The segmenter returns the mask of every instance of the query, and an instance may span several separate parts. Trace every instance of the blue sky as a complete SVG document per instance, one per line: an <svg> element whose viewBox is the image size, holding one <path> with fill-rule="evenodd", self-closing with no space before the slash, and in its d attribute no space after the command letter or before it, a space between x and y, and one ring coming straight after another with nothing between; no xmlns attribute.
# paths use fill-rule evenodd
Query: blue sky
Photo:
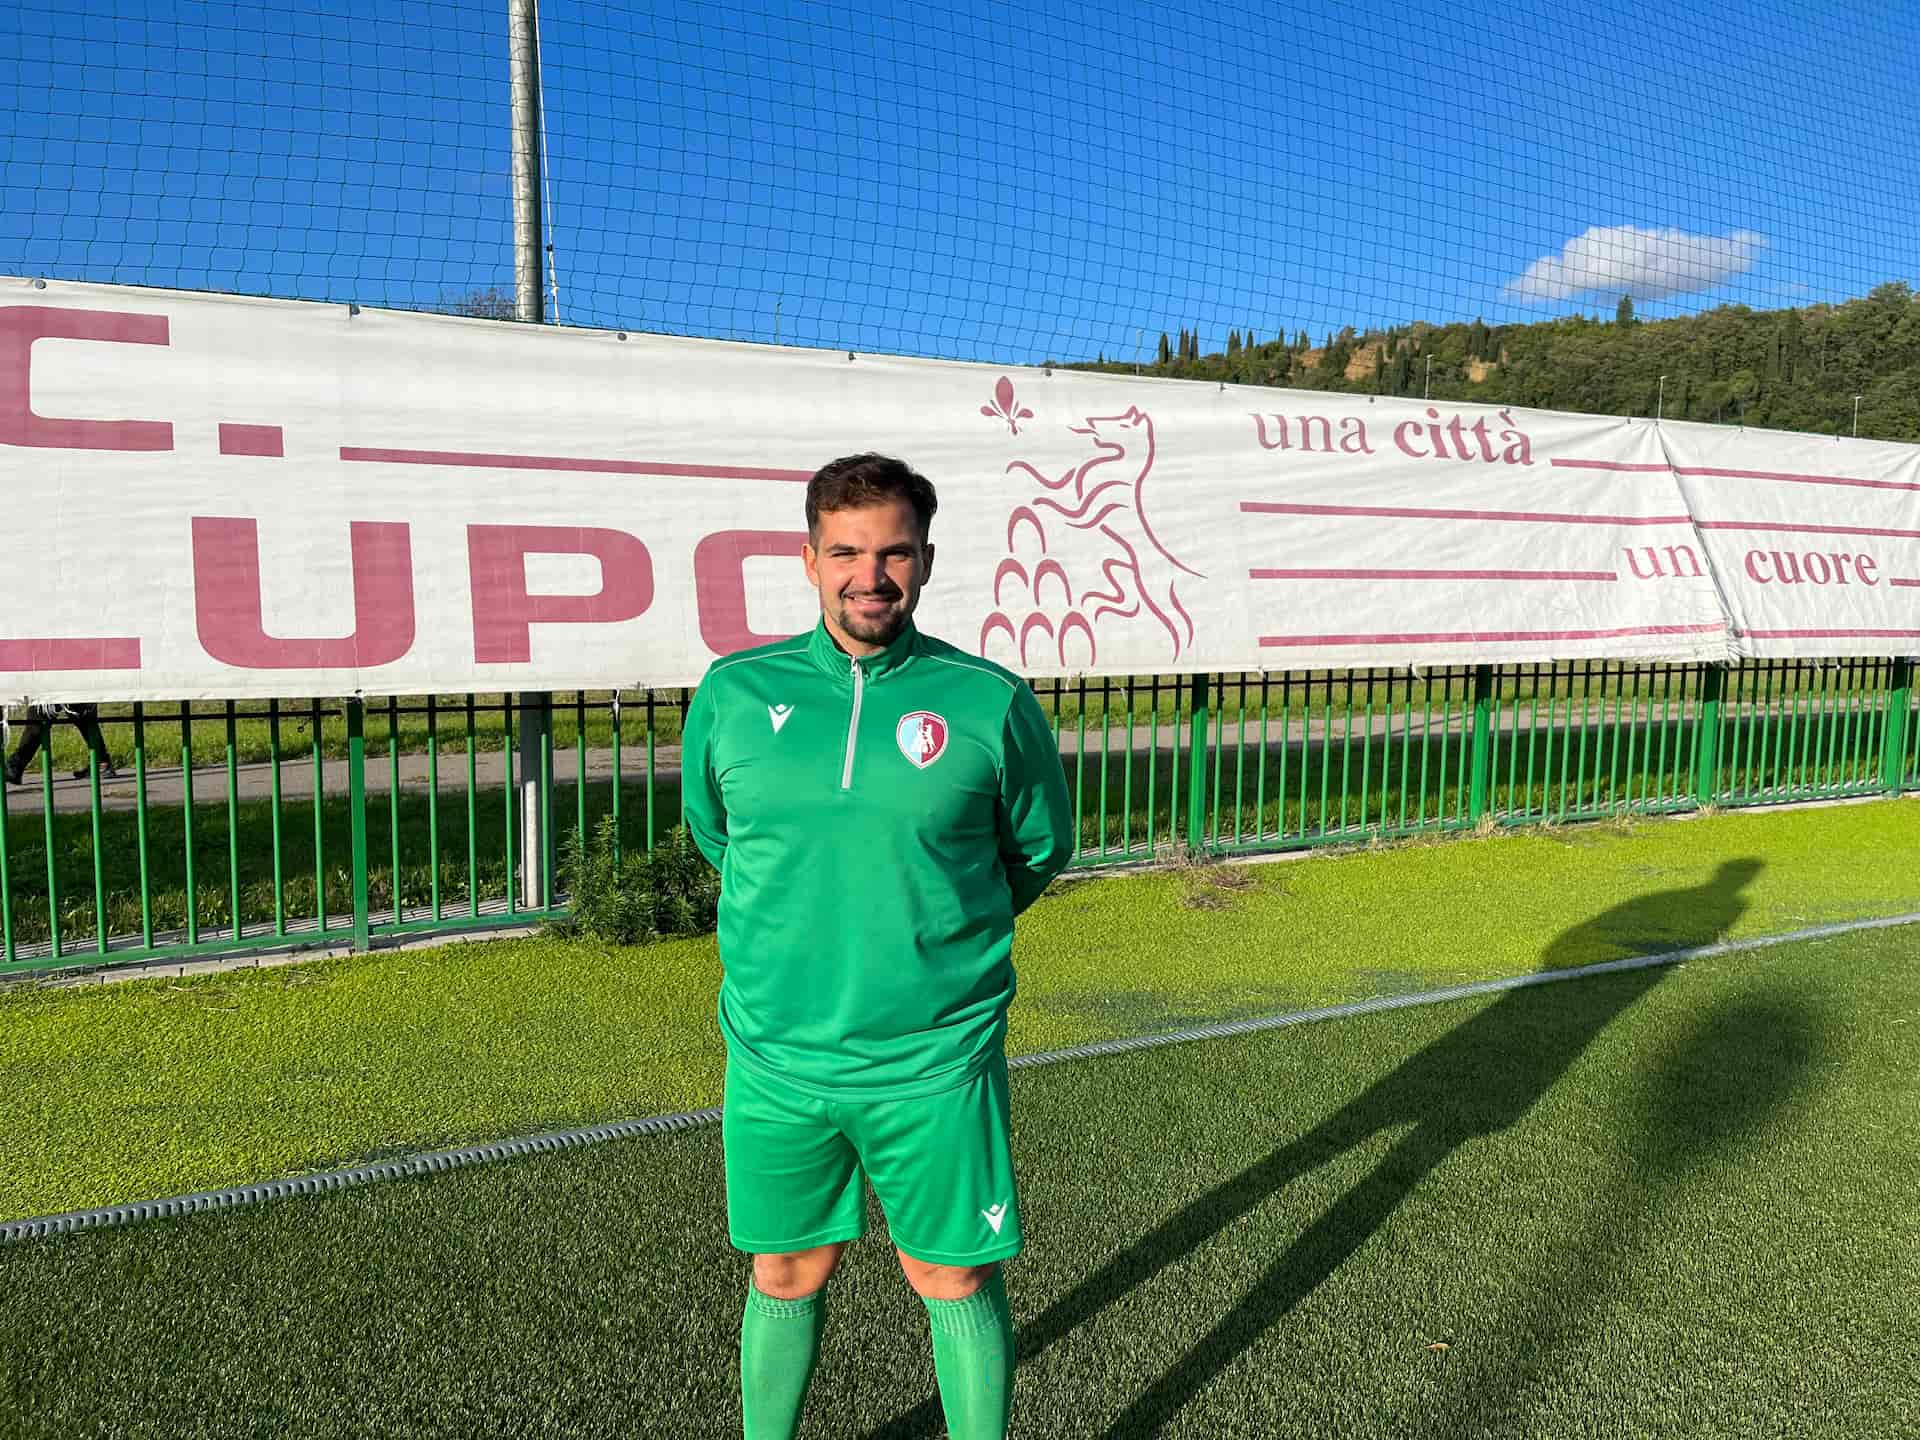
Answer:
<svg viewBox="0 0 1920 1440"><path fill-rule="evenodd" d="M1920 271L1920 112L1911 95L1920 52L1895 5L1516 3L1489 9L1415 3L1207 6L1023 4L546 3L542 24L559 316L569 323L764 340L792 343L1015 362L1131 355L1187 324L1216 349L1233 326L1260 333L1483 317L1496 323L1611 309L1630 289L1643 316L1682 313L1729 301L1765 308L1846 298ZM0 51L21 57L0 76L0 272L416 306L512 281L504 3L142 4L137 0L21 0L0 12Z"/></svg>

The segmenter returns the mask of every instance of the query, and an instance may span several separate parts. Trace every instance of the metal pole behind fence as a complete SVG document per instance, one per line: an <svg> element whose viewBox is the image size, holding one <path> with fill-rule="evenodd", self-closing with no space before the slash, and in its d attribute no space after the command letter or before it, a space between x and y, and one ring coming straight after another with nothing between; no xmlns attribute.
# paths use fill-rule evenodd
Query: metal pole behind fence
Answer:
<svg viewBox="0 0 1920 1440"><path fill-rule="evenodd" d="M537 0L508 0L511 101L513 216L514 223L516 320L525 323L539 323L544 319L542 246L540 129L538 99Z"/></svg>
<svg viewBox="0 0 1920 1440"><path fill-rule="evenodd" d="M516 318L519 322L539 324L544 320L541 196L541 148L536 0L508 0ZM541 779L551 696L525 692L519 696L519 784L521 857L520 902L527 909L540 908L545 890L543 872L548 851ZM515 784L510 763L506 784Z"/></svg>

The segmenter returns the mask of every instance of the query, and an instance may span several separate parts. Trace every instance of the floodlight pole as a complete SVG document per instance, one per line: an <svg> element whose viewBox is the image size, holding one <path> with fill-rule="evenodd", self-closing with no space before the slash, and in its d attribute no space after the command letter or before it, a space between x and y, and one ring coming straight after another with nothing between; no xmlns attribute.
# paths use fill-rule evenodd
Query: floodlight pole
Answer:
<svg viewBox="0 0 1920 1440"><path fill-rule="evenodd" d="M1857 394L1853 397L1853 423L1852 430L1853 438L1857 438L1858 432L1859 409L1862 396Z"/></svg>
<svg viewBox="0 0 1920 1440"><path fill-rule="evenodd" d="M541 212L541 142L539 97L537 0L508 0L516 321L536 324L544 322L543 247ZM552 696L543 692L518 695L520 852L522 863L519 897L523 909L540 909L549 899L551 853L542 781L543 760L547 750ZM509 754L506 784L514 786Z"/></svg>
<svg viewBox="0 0 1920 1440"><path fill-rule="evenodd" d="M1661 423L1663 419L1664 405L1664 384L1666 377L1663 373L1659 378L1659 384L1656 417L1656 423Z"/></svg>
<svg viewBox="0 0 1920 1440"><path fill-rule="evenodd" d="M537 0L508 0L512 146L512 194L515 252L516 321L539 324L544 320L542 257L540 110L538 101Z"/></svg>

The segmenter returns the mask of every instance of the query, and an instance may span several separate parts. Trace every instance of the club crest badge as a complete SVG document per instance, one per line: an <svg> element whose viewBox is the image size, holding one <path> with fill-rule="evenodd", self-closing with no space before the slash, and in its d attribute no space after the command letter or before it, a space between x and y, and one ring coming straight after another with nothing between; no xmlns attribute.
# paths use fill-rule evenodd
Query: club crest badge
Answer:
<svg viewBox="0 0 1920 1440"><path fill-rule="evenodd" d="M916 768L925 769L943 754L948 742L948 726L944 718L930 712L918 711L903 716L896 727L896 741L901 752Z"/></svg>

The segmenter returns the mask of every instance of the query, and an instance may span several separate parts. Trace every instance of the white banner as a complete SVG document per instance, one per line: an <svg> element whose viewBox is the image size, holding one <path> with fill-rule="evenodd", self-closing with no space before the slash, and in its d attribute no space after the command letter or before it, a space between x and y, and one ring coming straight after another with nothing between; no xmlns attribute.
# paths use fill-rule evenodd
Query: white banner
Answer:
<svg viewBox="0 0 1920 1440"><path fill-rule="evenodd" d="M1725 660L1744 655L1909 654L1920 648L1920 451L1908 446L1474 406L865 356L114 287L0 281L0 460L8 486L6 620L0 627L0 699L56 701L612 688L693 683L715 655L806 628L818 610L799 567L805 479L828 458L870 448L903 456L938 486L937 565L919 614L924 629L1035 676L1620 657Z"/></svg>
<svg viewBox="0 0 1920 1440"><path fill-rule="evenodd" d="M1667 457L1704 546L1742 652L1760 656L1910 655L1920 651L1920 446L1687 424L1661 427Z"/></svg>

